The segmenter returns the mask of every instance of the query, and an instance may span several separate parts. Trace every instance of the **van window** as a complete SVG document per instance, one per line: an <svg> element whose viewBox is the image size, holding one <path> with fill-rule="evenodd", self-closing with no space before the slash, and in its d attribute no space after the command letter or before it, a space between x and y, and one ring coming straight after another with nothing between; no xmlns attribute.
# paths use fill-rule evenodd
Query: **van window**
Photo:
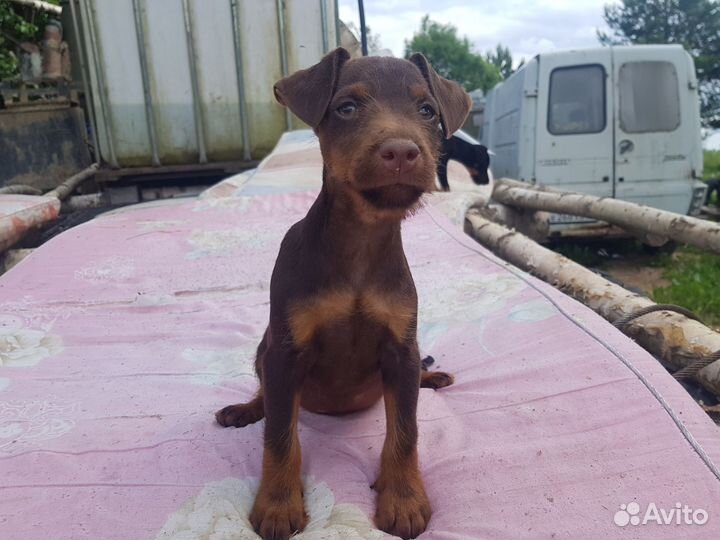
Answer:
<svg viewBox="0 0 720 540"><path fill-rule="evenodd" d="M674 65L668 62L660 61L644 61L642 62L629 62L622 65L619 72L620 127L624 132L631 133L666 131L674 131L680 124L679 88L677 75Z"/></svg>
<svg viewBox="0 0 720 540"><path fill-rule="evenodd" d="M587 134L598 133L604 130L606 125L605 104L605 69L599 65L583 65L570 67L557 68L552 71L550 78L550 88L548 118L548 131L554 135Z"/></svg>

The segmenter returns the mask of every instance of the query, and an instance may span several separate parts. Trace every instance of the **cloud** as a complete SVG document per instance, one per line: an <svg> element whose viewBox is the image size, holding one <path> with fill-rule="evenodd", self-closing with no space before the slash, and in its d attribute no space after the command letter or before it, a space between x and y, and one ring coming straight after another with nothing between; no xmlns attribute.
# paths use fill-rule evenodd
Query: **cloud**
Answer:
<svg viewBox="0 0 720 540"><path fill-rule="evenodd" d="M484 52L495 47L497 43L509 46L515 60L551 50L593 47L598 45L596 29L606 29L602 14L607 0L544 0L533 2L510 0L503 2L484 0L446 0L441 3L436 0L365 0L366 22L373 32L379 35L383 46L392 50L397 57L404 54L404 41L410 39L419 28L422 17L427 13L435 21L456 25L461 36L467 36L477 52ZM356 0L339 0L340 13L342 20L353 21L359 26Z"/></svg>

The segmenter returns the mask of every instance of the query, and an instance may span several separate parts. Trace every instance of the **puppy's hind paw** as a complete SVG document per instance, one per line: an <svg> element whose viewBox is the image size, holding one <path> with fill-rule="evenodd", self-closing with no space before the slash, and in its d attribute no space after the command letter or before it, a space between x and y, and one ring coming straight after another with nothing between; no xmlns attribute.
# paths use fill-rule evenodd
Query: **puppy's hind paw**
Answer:
<svg viewBox="0 0 720 540"><path fill-rule="evenodd" d="M224 427L243 427L261 420L264 416L264 409L261 401L259 405L253 401L249 403L230 405L223 408L215 413L215 417L218 424Z"/></svg>
<svg viewBox="0 0 720 540"><path fill-rule="evenodd" d="M452 385L454 381L454 377L449 373L437 371L422 371L420 388L430 388L435 390Z"/></svg>

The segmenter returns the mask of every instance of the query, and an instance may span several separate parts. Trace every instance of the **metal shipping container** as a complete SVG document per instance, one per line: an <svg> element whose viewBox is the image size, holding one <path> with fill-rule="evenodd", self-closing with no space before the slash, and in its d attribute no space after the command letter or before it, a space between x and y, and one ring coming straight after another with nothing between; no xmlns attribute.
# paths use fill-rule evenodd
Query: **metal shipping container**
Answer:
<svg viewBox="0 0 720 540"><path fill-rule="evenodd" d="M260 159L270 151L283 131L300 126L298 121L274 101L272 84L287 74L315 63L337 44L337 0L70 0L72 15L82 37L83 61L101 161L114 168L244 162Z"/></svg>

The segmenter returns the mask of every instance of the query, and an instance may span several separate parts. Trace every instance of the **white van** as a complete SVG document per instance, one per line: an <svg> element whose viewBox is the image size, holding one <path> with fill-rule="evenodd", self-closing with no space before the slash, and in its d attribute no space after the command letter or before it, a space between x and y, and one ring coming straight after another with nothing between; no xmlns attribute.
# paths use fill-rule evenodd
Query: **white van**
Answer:
<svg viewBox="0 0 720 540"><path fill-rule="evenodd" d="M697 82L692 58L678 44L610 47L540 54L488 93L484 112L482 142L492 151L491 168L495 177L506 177L537 184L604 197L613 197L683 214L696 214L701 207L706 187L701 181L703 164ZM553 215L551 231L592 220Z"/></svg>

